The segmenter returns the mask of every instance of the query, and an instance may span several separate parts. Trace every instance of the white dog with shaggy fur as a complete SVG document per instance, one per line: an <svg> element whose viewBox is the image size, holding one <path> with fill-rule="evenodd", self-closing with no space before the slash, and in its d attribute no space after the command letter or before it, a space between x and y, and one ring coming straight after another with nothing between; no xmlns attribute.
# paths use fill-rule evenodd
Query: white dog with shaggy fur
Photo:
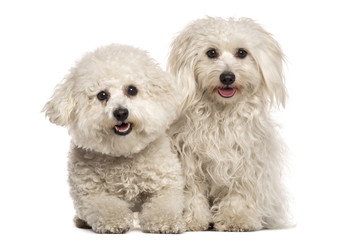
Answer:
<svg viewBox="0 0 343 240"><path fill-rule="evenodd" d="M58 85L51 99L46 105L44 109L51 122L63 126L68 126L69 132L72 138L71 149L69 157L69 181L76 211L75 224L80 227L91 227L96 233L121 233L127 231L133 224L133 211L140 211L139 218L141 227L144 232L163 233L179 233L185 231L185 224L182 217L183 205L183 183L181 166L175 154L171 152L170 143L166 135L165 131L176 117L177 99L170 75L163 71L145 52L129 46L114 44L99 49L84 56L71 71L63 83Z"/></svg>
<svg viewBox="0 0 343 240"><path fill-rule="evenodd" d="M271 107L285 104L286 92L282 67L283 55L277 42L255 22L249 19L227 19L209 17L205 19L196 20L185 28L172 43L167 69L176 77L178 87L183 94L182 109L183 115L171 128L170 135L181 159L186 183L185 219L189 230L195 231L208 229L209 223L213 222L215 231L251 231L266 228L283 227L287 220L286 213L287 206L281 180L283 145L278 136L276 126L269 115Z"/></svg>

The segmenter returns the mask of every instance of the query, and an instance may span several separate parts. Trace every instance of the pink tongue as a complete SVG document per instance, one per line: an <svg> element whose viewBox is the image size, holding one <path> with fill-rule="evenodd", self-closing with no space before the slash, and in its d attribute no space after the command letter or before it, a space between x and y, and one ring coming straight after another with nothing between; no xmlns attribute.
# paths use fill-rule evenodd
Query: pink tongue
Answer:
<svg viewBox="0 0 343 240"><path fill-rule="evenodd" d="M235 93L236 89L234 88L218 88L218 91L221 96L226 97L232 97Z"/></svg>
<svg viewBox="0 0 343 240"><path fill-rule="evenodd" d="M128 129L129 125L128 123L124 123L120 125L116 125L116 127L118 130L119 131L124 131Z"/></svg>

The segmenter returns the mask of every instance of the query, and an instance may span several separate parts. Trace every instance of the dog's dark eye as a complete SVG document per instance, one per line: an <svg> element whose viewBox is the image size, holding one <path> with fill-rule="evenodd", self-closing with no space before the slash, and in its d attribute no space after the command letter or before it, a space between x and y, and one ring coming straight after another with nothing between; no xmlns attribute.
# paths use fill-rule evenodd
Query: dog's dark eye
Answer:
<svg viewBox="0 0 343 240"><path fill-rule="evenodd" d="M130 85L127 90L127 94L131 96L133 96L137 95L138 91L136 87L134 86L132 86Z"/></svg>
<svg viewBox="0 0 343 240"><path fill-rule="evenodd" d="M108 100L109 96L108 93L104 92L106 91L102 91L98 93L97 96L98 100L103 101Z"/></svg>
<svg viewBox="0 0 343 240"><path fill-rule="evenodd" d="M238 49L235 55L237 57L242 59L246 57L248 53L247 52L246 50L242 49Z"/></svg>
<svg viewBox="0 0 343 240"><path fill-rule="evenodd" d="M209 49L211 50L207 51L207 53L206 53L209 58L217 58L218 56L218 54L215 49Z"/></svg>

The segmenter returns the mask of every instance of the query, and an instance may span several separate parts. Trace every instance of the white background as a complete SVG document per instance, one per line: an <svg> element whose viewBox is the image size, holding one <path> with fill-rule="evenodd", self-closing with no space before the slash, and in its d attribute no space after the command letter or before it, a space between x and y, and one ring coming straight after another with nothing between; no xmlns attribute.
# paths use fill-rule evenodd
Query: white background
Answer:
<svg viewBox="0 0 343 240"><path fill-rule="evenodd" d="M162 238L185 239L194 238L207 239L211 238L226 239L286 239L320 237L331 239L342 239L343 147L342 109L343 101L343 62L342 7L338 1L253 1L216 0L176 1L101 1L18 1L0 2L0 137L1 141L0 172L0 239L19 239L23 238L38 239L139 239ZM289 160L288 188L293 197L293 212L297 226L291 229L262 231L250 233L227 233L205 232L163 236L142 233L136 230L120 236L94 234L90 231L74 228L72 221L74 212L67 185L67 154L69 146L69 137L66 129L50 124L40 111L52 93L54 87L67 73L69 68L85 53L99 46L115 42L130 44L148 50L155 59L165 66L169 45L174 36L190 21L207 15L225 17L249 17L255 19L271 32L280 43L287 57L286 76L289 99L285 110L281 110L276 116L283 127L283 134L290 149Z"/></svg>

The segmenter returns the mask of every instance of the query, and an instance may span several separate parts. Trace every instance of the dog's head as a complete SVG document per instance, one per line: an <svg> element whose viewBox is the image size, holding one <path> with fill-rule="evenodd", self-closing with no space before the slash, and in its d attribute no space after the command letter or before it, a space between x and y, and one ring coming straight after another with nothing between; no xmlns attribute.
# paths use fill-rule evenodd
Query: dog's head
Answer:
<svg viewBox="0 0 343 240"><path fill-rule="evenodd" d="M67 126L74 142L77 146L106 154L117 156L134 154L145 148L152 141L161 136L176 117L177 104L176 91L173 86L171 76L165 72L143 51L126 45L112 44L87 54L79 61L66 78L64 82L58 85L50 101L45 105L44 110L52 123L63 126Z"/></svg>
<svg viewBox="0 0 343 240"><path fill-rule="evenodd" d="M283 58L283 54L277 42L264 30L260 26L250 19L245 18L240 20L216 18L208 18L195 21L188 26L176 37L171 46L171 50L168 62L168 69L172 74L176 76L176 80L184 95L183 102L184 108L201 98L207 97L212 101L225 105L237 103L239 101L244 101L258 97L261 101L271 105L284 105L286 96L282 66Z"/></svg>

